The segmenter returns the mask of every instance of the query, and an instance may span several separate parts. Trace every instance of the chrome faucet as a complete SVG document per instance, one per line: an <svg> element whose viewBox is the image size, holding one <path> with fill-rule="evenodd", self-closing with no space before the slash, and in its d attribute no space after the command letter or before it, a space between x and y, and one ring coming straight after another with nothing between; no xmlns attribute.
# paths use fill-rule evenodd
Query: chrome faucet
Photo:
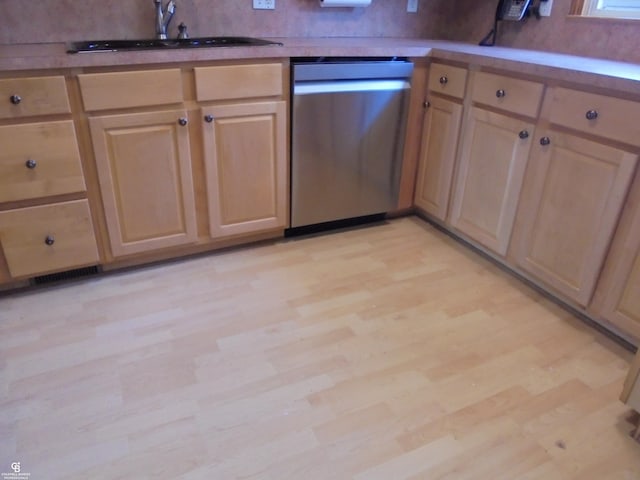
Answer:
<svg viewBox="0 0 640 480"><path fill-rule="evenodd" d="M158 39L167 39L167 30L170 22L174 14L176 9L176 5L175 0L170 0L164 9L163 6L163 0L153 0L155 5L156 11L156 35Z"/></svg>

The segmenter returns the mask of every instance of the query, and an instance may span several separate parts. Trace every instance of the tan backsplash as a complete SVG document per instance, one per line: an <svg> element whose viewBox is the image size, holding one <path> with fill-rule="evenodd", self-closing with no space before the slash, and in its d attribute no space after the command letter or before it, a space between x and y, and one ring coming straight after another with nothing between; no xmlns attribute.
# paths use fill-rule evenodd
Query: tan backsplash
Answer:
<svg viewBox="0 0 640 480"><path fill-rule="evenodd" d="M353 37L358 36L445 39L476 43L491 29L497 0L419 0L419 14L406 13L406 0L375 0L368 8L320 8L318 0L276 0L276 9L272 11L252 10L251 0L177 0L178 10L169 30L175 36L179 22L187 23L191 36L240 35L275 37ZM55 42L74 40L121 38L146 38L154 35L153 0L0 0L0 44ZM531 19L524 23L502 22L498 45L598 57L640 63L640 30L637 23L589 19L567 19L571 0L554 0L552 16L538 21Z"/></svg>
<svg viewBox="0 0 640 480"><path fill-rule="evenodd" d="M639 22L576 18L567 18L571 0L554 0L551 17L545 17L538 21L534 17L523 23L501 22L497 45L504 46L556 52L640 63L640 26ZM485 1L471 0L455 0L456 10L460 13L451 17L447 22L448 28L441 31L446 39L477 43L491 30L498 0Z"/></svg>
<svg viewBox="0 0 640 480"><path fill-rule="evenodd" d="M272 11L252 10L252 0L177 0L177 11L171 26L171 35L177 35L177 25L181 22L187 24L191 36L236 35L283 37L316 36L320 37L335 36L412 37L437 38L445 34L441 31L451 14L454 2L450 0L420 0L419 14L406 13L407 0L374 0L368 8L320 8L318 0L276 0L276 9ZM146 38L154 35L154 8L152 0L0 0L1 21L0 44L54 42L76 40L123 38Z"/></svg>

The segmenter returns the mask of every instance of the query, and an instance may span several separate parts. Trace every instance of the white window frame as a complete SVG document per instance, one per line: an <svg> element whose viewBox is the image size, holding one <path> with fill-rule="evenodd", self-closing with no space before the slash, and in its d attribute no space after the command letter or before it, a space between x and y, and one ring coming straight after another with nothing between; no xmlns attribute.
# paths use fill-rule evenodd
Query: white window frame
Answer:
<svg viewBox="0 0 640 480"><path fill-rule="evenodd" d="M593 17L615 18L634 19L640 19L640 0L586 0L583 9L583 15Z"/></svg>

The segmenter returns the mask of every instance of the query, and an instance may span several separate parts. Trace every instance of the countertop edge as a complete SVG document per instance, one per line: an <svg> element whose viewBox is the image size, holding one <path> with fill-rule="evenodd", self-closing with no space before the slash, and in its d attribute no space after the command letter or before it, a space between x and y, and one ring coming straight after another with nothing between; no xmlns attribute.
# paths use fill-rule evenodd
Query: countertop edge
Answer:
<svg viewBox="0 0 640 480"><path fill-rule="evenodd" d="M235 47L157 51L111 52L66 54L66 44L0 45L0 69L6 72L35 70L42 71L60 69L85 69L145 65L149 66L173 63L330 56L351 56L355 57L394 56L417 58L435 58L506 70L517 68L518 72L625 92L640 95L640 65L615 61L547 52L500 47L482 47L470 44L437 40L402 38L327 37L323 38L268 38L283 44L252 47Z"/></svg>

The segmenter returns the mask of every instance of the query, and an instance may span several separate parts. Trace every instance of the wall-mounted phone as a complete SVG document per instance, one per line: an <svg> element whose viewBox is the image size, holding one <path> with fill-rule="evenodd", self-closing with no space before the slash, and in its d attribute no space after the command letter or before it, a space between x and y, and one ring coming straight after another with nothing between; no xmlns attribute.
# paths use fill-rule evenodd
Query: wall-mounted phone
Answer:
<svg viewBox="0 0 640 480"><path fill-rule="evenodd" d="M523 19L531 3L531 0L500 0L498 7L498 12L497 16L499 20L515 21L519 21Z"/></svg>
<svg viewBox="0 0 640 480"><path fill-rule="evenodd" d="M532 0L499 0L496 11L494 25L493 29L489 33L479 44L483 46L494 46L498 29L498 22L503 20L516 22L525 20L529 13L531 7Z"/></svg>

